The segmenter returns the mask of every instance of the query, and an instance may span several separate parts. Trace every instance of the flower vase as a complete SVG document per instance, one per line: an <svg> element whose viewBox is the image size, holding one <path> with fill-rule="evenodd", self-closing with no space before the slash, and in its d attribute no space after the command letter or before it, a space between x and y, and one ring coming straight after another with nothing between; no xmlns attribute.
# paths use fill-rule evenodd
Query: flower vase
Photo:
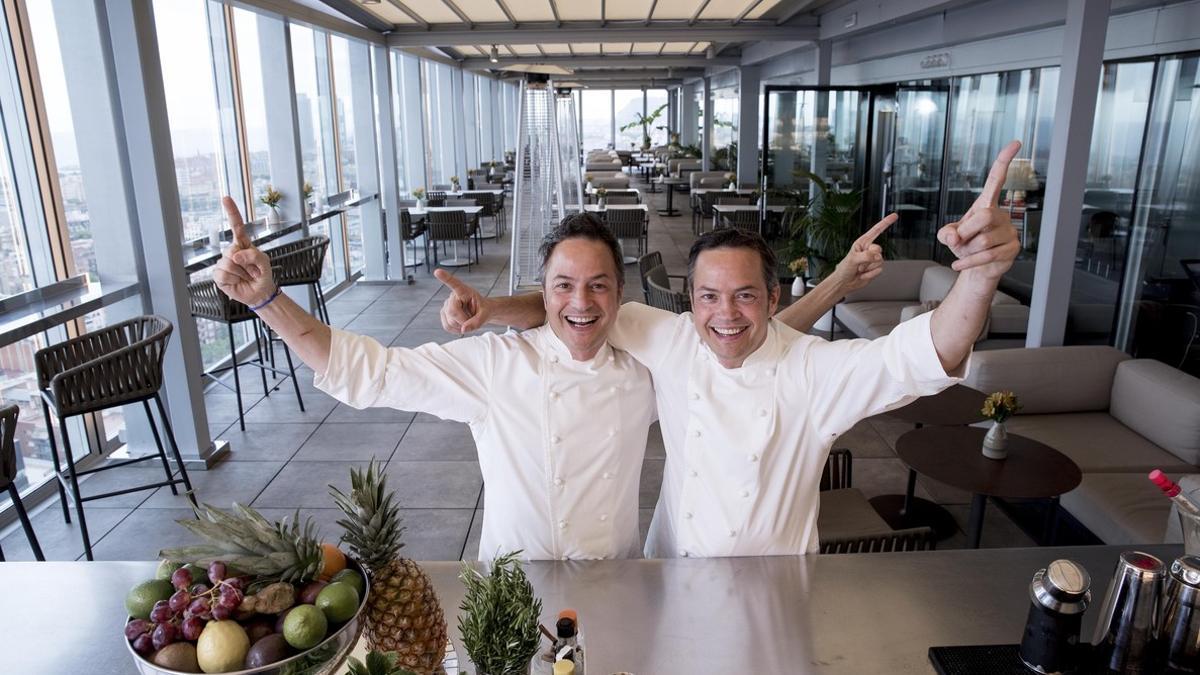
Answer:
<svg viewBox="0 0 1200 675"><path fill-rule="evenodd" d="M304 214L304 219L307 220L311 219L312 215L312 203L309 201L305 201L303 206Z"/></svg>
<svg viewBox="0 0 1200 675"><path fill-rule="evenodd" d="M606 207L606 198L602 197L598 199L598 204L600 209L604 210Z"/></svg>
<svg viewBox="0 0 1200 675"><path fill-rule="evenodd" d="M806 290L806 285L805 280L800 275L794 278L791 287L791 296L793 300L798 299L803 296Z"/></svg>
<svg viewBox="0 0 1200 675"><path fill-rule="evenodd" d="M277 207L271 207L268 211L266 215L265 221L268 228L280 224L280 215Z"/></svg>
<svg viewBox="0 0 1200 675"><path fill-rule="evenodd" d="M737 190L737 186L735 182L731 180L727 187L727 189L731 191L735 191Z"/></svg>
<svg viewBox="0 0 1200 675"><path fill-rule="evenodd" d="M422 209L427 208L427 199L421 198L416 200L417 208Z"/></svg>
<svg viewBox="0 0 1200 675"><path fill-rule="evenodd" d="M590 192L595 190L594 189L593 184L592 182L588 182L586 186L586 190Z"/></svg>
<svg viewBox="0 0 1200 675"><path fill-rule="evenodd" d="M988 431L983 441L982 448L982 454L989 459L1002 460L1006 458L1007 454L1007 433L1004 424L1001 422L993 421L992 425Z"/></svg>

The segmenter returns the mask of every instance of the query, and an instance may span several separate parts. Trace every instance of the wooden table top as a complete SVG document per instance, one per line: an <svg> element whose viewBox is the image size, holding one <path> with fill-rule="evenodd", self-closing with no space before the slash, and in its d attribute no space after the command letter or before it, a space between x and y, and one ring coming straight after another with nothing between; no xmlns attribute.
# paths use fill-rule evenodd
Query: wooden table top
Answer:
<svg viewBox="0 0 1200 675"><path fill-rule="evenodd" d="M887 416L915 424L945 426L960 426L982 421L984 417L981 412L986 397L984 393L961 384L956 384L935 395L922 397L905 406L886 412Z"/></svg>
<svg viewBox="0 0 1200 675"><path fill-rule="evenodd" d="M987 430L976 427L932 426L907 432L898 439L896 446L897 455L912 469L932 479L975 494L1004 498L1027 499L1054 497L1070 491L1080 484L1082 476L1080 469L1070 458L1047 445L1033 439L1012 433L1008 434L1007 459L994 461L982 455L981 448Z"/></svg>

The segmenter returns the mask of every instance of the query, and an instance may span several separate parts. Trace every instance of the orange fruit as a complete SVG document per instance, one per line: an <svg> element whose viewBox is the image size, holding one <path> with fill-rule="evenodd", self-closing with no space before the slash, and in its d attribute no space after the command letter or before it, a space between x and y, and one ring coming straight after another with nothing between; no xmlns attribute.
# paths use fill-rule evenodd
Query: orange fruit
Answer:
<svg viewBox="0 0 1200 675"><path fill-rule="evenodd" d="M335 545L327 543L321 544L323 560L322 570L319 577L320 580L327 581L334 575L346 568L347 562L345 554Z"/></svg>

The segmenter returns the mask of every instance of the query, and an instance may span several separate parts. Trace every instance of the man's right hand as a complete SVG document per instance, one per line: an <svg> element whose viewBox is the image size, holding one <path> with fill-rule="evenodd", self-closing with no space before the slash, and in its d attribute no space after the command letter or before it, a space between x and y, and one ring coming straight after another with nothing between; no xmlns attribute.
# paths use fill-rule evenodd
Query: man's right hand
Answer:
<svg viewBox="0 0 1200 675"><path fill-rule="evenodd" d="M443 269L436 269L434 276L450 290L450 294L444 302L440 312L440 318L444 330L453 334L460 335L476 330L484 326L490 317L491 309L489 301L472 287L460 280L451 273Z"/></svg>
<svg viewBox="0 0 1200 675"><path fill-rule="evenodd" d="M254 246L246 232L241 213L234 201L226 195L222 201L233 235L233 243L224 252L213 273L213 278L219 290L232 299L252 307L265 302L276 290L270 262L267 255Z"/></svg>

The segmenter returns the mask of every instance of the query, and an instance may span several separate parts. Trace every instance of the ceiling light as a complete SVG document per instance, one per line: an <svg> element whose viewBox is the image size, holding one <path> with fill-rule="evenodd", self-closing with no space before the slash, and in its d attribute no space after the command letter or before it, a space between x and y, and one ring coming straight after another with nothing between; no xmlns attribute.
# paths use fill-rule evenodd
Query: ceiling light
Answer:
<svg viewBox="0 0 1200 675"><path fill-rule="evenodd" d="M709 45L706 50L705 54L707 59L714 59L716 55L716 51L714 45Z"/></svg>
<svg viewBox="0 0 1200 675"><path fill-rule="evenodd" d="M492 45L491 47L489 59L491 63L498 63L499 61L498 49L497 49L496 45Z"/></svg>

